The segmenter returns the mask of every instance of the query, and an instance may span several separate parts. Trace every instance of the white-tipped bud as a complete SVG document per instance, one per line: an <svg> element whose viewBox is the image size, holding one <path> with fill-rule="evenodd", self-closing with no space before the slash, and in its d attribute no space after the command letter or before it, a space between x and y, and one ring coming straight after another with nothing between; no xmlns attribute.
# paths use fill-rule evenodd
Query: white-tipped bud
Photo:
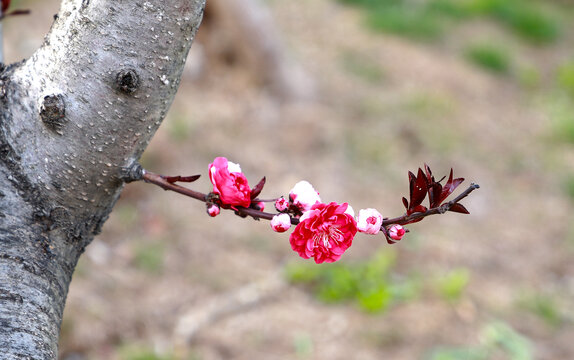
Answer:
<svg viewBox="0 0 574 360"><path fill-rule="evenodd" d="M383 220L383 216L375 209L371 208L361 209L358 216L357 221L357 228L359 232L370 234L377 234L380 230L381 225Z"/></svg>
<svg viewBox="0 0 574 360"><path fill-rule="evenodd" d="M318 193L309 182L303 180L297 183L290 192L289 196L293 204L299 208L303 212L310 210L312 206L316 204L321 202L321 200Z"/></svg>
<svg viewBox="0 0 574 360"><path fill-rule="evenodd" d="M285 213L275 215L272 219L270 223L271 227L275 232L279 232L281 233L287 231L291 226L291 219L289 215Z"/></svg>

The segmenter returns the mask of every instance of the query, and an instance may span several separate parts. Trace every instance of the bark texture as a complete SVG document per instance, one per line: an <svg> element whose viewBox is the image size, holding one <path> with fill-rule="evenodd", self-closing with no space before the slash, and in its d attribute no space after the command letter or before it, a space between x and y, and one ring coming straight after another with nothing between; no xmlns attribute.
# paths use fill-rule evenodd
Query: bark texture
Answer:
<svg viewBox="0 0 574 360"><path fill-rule="evenodd" d="M61 8L43 46L29 59L23 62L0 68L0 351L3 359L56 359L60 325L69 283L79 256L105 222L129 174L127 170L135 164L164 117L176 93L185 59L202 17L205 0L134 1L130 0L63 0Z"/></svg>

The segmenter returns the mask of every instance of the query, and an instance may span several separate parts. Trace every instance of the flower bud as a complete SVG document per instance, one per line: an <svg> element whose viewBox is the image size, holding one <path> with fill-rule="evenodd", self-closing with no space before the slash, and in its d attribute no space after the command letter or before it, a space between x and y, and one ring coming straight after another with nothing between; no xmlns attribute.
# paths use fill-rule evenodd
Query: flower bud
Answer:
<svg viewBox="0 0 574 360"><path fill-rule="evenodd" d="M406 232L406 230L401 225L395 224L390 227L388 231L389 237L394 240L399 241L402 239Z"/></svg>
<svg viewBox="0 0 574 360"><path fill-rule="evenodd" d="M375 209L371 208L361 209L358 216L357 223L357 227L359 232L376 235L379 231L383 220L383 216Z"/></svg>
<svg viewBox="0 0 574 360"><path fill-rule="evenodd" d="M293 204L299 208L303 212L310 210L312 206L318 203L322 203L318 193L309 182L305 181L300 181L290 190L289 196Z"/></svg>
<svg viewBox="0 0 574 360"><path fill-rule="evenodd" d="M288 230L291 226L291 219L289 215L285 213L280 213L282 214L275 215L272 219L270 223L271 226L274 231L279 232L284 232Z"/></svg>
<svg viewBox="0 0 574 360"><path fill-rule="evenodd" d="M283 212L289 208L289 201L282 196L276 200L275 203L275 207L277 211L282 212Z"/></svg>
<svg viewBox="0 0 574 360"><path fill-rule="evenodd" d="M207 212L209 216L213 217L217 216L220 212L220 208L219 206L215 204L211 204L210 207L208 204Z"/></svg>
<svg viewBox="0 0 574 360"><path fill-rule="evenodd" d="M250 206L254 208L255 209L260 211L264 211L265 205L265 203L261 201L258 202L250 204L252 205Z"/></svg>

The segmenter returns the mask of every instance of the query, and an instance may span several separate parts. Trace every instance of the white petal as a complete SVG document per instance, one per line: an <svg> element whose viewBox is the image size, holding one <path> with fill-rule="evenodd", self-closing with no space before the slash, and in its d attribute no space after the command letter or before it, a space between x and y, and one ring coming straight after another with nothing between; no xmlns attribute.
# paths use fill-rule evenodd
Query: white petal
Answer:
<svg viewBox="0 0 574 360"><path fill-rule="evenodd" d="M242 173L241 168L239 164L228 161L228 171L231 173Z"/></svg>

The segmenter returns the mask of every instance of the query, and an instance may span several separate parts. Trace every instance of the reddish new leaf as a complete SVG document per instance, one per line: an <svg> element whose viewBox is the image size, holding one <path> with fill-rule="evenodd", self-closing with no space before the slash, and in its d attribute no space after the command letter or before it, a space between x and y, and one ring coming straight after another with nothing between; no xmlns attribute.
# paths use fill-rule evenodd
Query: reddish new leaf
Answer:
<svg viewBox="0 0 574 360"><path fill-rule="evenodd" d="M470 213L463 205L459 203L456 203L451 206L449 210L450 211L465 214L470 214Z"/></svg>
<svg viewBox="0 0 574 360"><path fill-rule="evenodd" d="M451 167L449 178L447 182L443 188L442 191L440 198L440 202L438 203L442 203L464 180L464 178L461 178L453 179L453 170Z"/></svg>
<svg viewBox="0 0 574 360"><path fill-rule="evenodd" d="M411 196L410 207L412 208L420 205L425 198L427 193L427 180L423 171L419 167L418 173L416 179L412 184L411 189Z"/></svg>
<svg viewBox="0 0 574 360"><path fill-rule="evenodd" d="M431 183L435 182L434 179L433 175L432 177L432 172L429 166L425 163L424 166L427 179L429 183Z"/></svg>
<svg viewBox="0 0 574 360"><path fill-rule="evenodd" d="M195 175L193 176L166 176L164 177L167 182L172 184L176 182L189 182L187 183L193 182L200 178L201 175Z"/></svg>
<svg viewBox="0 0 574 360"><path fill-rule="evenodd" d="M254 187L252 188L251 193L251 200L255 199L261 192L265 184L266 180L266 179L264 176L259 183Z"/></svg>
<svg viewBox="0 0 574 360"><path fill-rule="evenodd" d="M1 0L1 5L2 3L1 10L2 8L2 13L5 13L8 8L10 5L10 0Z"/></svg>

